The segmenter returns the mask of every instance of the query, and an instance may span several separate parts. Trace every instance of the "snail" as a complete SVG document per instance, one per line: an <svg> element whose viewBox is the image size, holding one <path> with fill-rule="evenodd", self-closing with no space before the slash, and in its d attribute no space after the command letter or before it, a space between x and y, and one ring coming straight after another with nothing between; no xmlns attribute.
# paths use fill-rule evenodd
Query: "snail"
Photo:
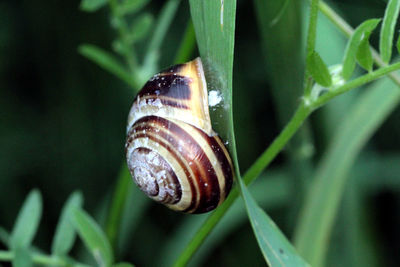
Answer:
<svg viewBox="0 0 400 267"><path fill-rule="evenodd" d="M204 213L212 210L222 203L227 196L232 186L234 173L230 156L222 141L212 129L208 103L207 87L201 60L197 58L187 63L173 66L152 77L144 86L136 97L129 113L127 126L126 153L128 167L133 180L142 191L154 200L161 203L174 210L186 213Z"/></svg>

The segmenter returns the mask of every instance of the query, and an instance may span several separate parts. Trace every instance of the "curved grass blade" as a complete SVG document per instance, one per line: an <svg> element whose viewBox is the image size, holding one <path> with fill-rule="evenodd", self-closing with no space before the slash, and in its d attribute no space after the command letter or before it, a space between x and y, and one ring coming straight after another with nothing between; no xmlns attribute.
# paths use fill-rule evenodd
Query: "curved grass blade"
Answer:
<svg viewBox="0 0 400 267"><path fill-rule="evenodd" d="M118 263L113 265L113 267L134 267L134 265L129 263L127 263L121 262L123 263Z"/></svg>
<svg viewBox="0 0 400 267"><path fill-rule="evenodd" d="M28 247L31 243L37 231L41 216L42 212L42 201L41 196L38 190L35 189L30 192L25 201L19 213L15 224L10 237L10 247L14 249Z"/></svg>
<svg viewBox="0 0 400 267"><path fill-rule="evenodd" d="M250 221L262 253L269 266L292 266L294 267L309 266L300 256L293 247L280 230L270 218L257 204L244 184L243 181L238 179L238 182Z"/></svg>
<svg viewBox="0 0 400 267"><path fill-rule="evenodd" d="M342 75L344 80L348 80L351 76L354 70L356 61L356 54L361 41L365 35L369 35L376 27L380 21L380 19L369 19L358 26L355 30L353 34L348 42L343 60L343 66Z"/></svg>
<svg viewBox="0 0 400 267"><path fill-rule="evenodd" d="M348 172L363 146L391 112L400 103L400 92L397 86L392 83L387 77L381 81L376 82L371 89L366 92L358 101L349 112L342 124L338 129L331 143L330 147L318 167L312 184L301 213L300 219L296 229L295 244L300 254L313 266L320 266L323 261L329 242L329 237L338 207L346 182L349 177Z"/></svg>
<svg viewBox="0 0 400 267"><path fill-rule="evenodd" d="M385 63L389 63L391 58L393 42L394 31L397 20L399 14L400 6L400 0L390 0L387 5L386 8L381 29L380 40L379 46L381 58Z"/></svg>
<svg viewBox="0 0 400 267"><path fill-rule="evenodd" d="M106 51L96 46L88 44L84 44L79 46L78 50L80 54L94 62L104 69L113 74L117 77L124 81L131 86L135 86L133 78L129 73L113 55Z"/></svg>
<svg viewBox="0 0 400 267"><path fill-rule="evenodd" d="M96 260L100 267L107 267L112 265L113 259L113 253L109 242L104 233L98 224L94 220L91 216L81 209L75 209L73 212L73 218L72 222L81 239L83 240L86 246L90 251Z"/></svg>
<svg viewBox="0 0 400 267"><path fill-rule="evenodd" d="M55 235L53 239L52 248L51 250L54 255L58 255L60 256L67 255L71 249L75 241L76 233L74 228L71 222L73 215L73 211L77 208L81 208L83 201L83 195L79 192L74 192L69 198L63 208L61 214L58 225L57 226Z"/></svg>

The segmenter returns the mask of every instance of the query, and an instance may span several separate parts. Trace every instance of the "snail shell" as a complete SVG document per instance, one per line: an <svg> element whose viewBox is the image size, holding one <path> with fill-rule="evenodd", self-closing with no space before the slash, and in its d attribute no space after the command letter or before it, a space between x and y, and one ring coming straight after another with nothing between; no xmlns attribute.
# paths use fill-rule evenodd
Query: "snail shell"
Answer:
<svg viewBox="0 0 400 267"><path fill-rule="evenodd" d="M152 77L144 86L135 99L128 117L127 131L126 152L128 167L137 186L151 198L174 210L189 213L202 213L207 212L215 208L224 201L231 188L233 179L233 168L229 154L222 141L212 129L208 104L207 88L201 60L198 58L187 63L174 66Z"/></svg>

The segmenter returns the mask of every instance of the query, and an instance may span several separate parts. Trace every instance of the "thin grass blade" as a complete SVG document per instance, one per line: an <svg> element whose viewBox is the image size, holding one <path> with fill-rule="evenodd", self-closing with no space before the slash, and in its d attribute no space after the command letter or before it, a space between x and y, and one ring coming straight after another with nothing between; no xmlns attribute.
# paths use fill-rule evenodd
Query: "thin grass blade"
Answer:
<svg viewBox="0 0 400 267"><path fill-rule="evenodd" d="M210 109L213 129L218 133L225 142L231 154L237 174L239 174L233 128L232 101L232 82L233 56L235 29L236 1L214 1L190 0L190 6L191 14L196 34L197 42L202 60L209 91L214 91L221 101ZM215 216L216 220L211 219L207 221L199 231L188 244L175 262L174 266L184 266L188 262L205 238L209 230L213 228L218 221L218 216ZM236 194L232 192L229 200L225 200L224 206L229 207L232 203ZM224 214L226 210L220 206L213 214L219 213Z"/></svg>
<svg viewBox="0 0 400 267"><path fill-rule="evenodd" d="M385 63L389 63L391 58L393 42L394 31L397 20L399 14L400 6L400 0L390 0L387 4L383 21L381 28L380 41L379 45L381 58Z"/></svg>

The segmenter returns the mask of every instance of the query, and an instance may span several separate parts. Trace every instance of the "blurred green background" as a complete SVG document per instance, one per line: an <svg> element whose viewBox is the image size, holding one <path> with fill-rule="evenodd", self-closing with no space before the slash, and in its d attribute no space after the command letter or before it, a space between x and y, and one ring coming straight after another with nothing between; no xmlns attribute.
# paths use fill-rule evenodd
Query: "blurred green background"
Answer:
<svg viewBox="0 0 400 267"><path fill-rule="evenodd" d="M116 33L110 25L109 11L106 7L95 13L86 13L79 10L79 1L7 1L0 2L0 225L10 231L24 198L32 188L38 188L44 197L44 213L34 244L48 252L61 208L68 195L75 190L83 191L86 209L102 223L123 161L126 117L135 93L130 87L79 54L76 50L81 43L91 43L110 51ZM307 11L303 2L292 1L281 20L273 26L268 25L283 2L249 1L238 1L237 13L233 92L236 135L241 170L245 171L280 131L299 101L303 75L304 28ZM355 266L362 263L371 266L398 266L400 246L400 110L397 106L368 142L350 172L350 177L333 230L327 261L327 266ZM292 237L304 191L339 124L346 115L346 110L362 91L358 89L337 99L315 114L260 180L267 181L254 194L260 203L288 236ZM197 225L205 217L177 214L161 206L148 202L140 195L132 197L130 209L139 208L134 218L125 218L124 239L119 252L120 258L142 266L158 265L164 261L154 256L154 250L160 250L167 255L169 243L174 237L179 243L179 227ZM261 266L264 262L243 210L222 222L193 264L219 266ZM340 63L347 39L321 15L317 35L317 49L328 65ZM160 69L171 65L190 16L188 2L182 1L160 51ZM368 18L383 16L386 2L379 0L358 0L350 2L334 0L334 6L353 27ZM164 1L153 0L145 9L156 17ZM138 55L144 52L146 41L137 46ZM370 39L377 48L379 34L375 33ZM74 255L82 255L78 245L74 251Z"/></svg>

